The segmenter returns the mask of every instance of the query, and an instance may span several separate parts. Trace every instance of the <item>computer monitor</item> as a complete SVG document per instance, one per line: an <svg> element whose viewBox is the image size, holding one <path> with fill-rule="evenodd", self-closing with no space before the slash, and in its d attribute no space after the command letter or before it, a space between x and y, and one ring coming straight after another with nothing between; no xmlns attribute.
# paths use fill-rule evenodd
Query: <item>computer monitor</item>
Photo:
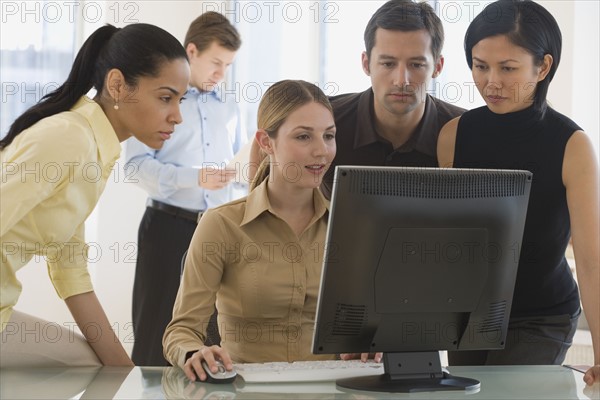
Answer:
<svg viewBox="0 0 600 400"><path fill-rule="evenodd" d="M362 353L384 352L384 375L337 380L338 386L352 389L393 392L478 389L478 380L451 376L441 368L439 350L503 349L506 336L532 177L529 171L346 166L337 166L335 175L312 349L315 354Z"/></svg>

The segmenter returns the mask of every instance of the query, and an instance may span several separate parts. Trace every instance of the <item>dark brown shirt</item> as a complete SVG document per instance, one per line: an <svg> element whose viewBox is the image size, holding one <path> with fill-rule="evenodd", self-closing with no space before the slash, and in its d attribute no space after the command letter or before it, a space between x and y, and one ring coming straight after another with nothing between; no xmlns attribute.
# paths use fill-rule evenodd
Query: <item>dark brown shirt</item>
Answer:
<svg viewBox="0 0 600 400"><path fill-rule="evenodd" d="M396 166L437 167L437 138L442 127L450 120L462 114L465 110L428 95L424 115L410 139L399 148L394 149L391 143L376 133L372 90L370 88L362 93L344 94L330 98L334 111L334 115L337 133L336 137L337 151L336 156L324 178L321 189L326 197L330 199L334 179L335 165Z"/></svg>

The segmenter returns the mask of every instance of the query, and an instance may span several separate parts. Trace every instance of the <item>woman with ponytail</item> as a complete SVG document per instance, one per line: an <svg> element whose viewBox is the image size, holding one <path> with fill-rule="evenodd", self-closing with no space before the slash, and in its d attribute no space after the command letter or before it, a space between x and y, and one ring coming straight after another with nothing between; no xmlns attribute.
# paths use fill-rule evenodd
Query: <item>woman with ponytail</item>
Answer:
<svg viewBox="0 0 600 400"><path fill-rule="evenodd" d="M181 367L190 380L206 380L206 375L200 364L203 359L216 372L216 360L220 359L229 371L233 368L232 362L290 361L329 358L311 354L311 343L322 264L329 204L319 190L320 183L336 152L334 119L328 99L317 86L303 81L286 80L274 84L265 93L259 106L256 139L262 149L268 156L247 197L207 211L199 222L189 248L182 279L173 312L173 319L167 327L163 340L164 357L174 365ZM222 339L221 346L205 346L206 329L215 306L218 310L218 325Z"/></svg>
<svg viewBox="0 0 600 400"><path fill-rule="evenodd" d="M0 210L1 299L0 304L1 330L0 367L80 365L133 365L116 336L93 290L87 268L87 247L84 241L84 222L94 208L120 153L120 143L132 136L155 149L161 148L181 119L179 104L189 81L189 67L184 49L172 35L156 26L145 24L132 24L121 29L108 25L97 30L86 40L76 57L71 71L65 83L15 120L0 144L2 206ZM17 271L28 263L35 256L45 256L49 276L59 296L64 299L83 336L73 332L68 324L60 325L14 310L21 291L21 285L16 276ZM85 95L94 88L95 95L92 99Z"/></svg>

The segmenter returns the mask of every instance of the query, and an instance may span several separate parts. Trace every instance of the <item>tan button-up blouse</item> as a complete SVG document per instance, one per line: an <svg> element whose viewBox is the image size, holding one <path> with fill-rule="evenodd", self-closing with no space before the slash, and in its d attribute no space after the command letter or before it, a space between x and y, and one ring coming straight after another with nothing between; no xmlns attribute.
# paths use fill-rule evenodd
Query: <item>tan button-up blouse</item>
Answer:
<svg viewBox="0 0 600 400"><path fill-rule="evenodd" d="M172 320L166 330L163 340L164 355L171 363L183 367L187 353L198 350L202 345L208 322L213 312L215 303L219 313L218 323L223 346L235 362L289 361L334 358L330 355L315 356L310 352L322 266L329 204L317 188L313 192L315 215L300 237L272 210L267 193L268 182L265 181L244 198L210 210L202 217L190 244L181 284L174 307Z"/></svg>

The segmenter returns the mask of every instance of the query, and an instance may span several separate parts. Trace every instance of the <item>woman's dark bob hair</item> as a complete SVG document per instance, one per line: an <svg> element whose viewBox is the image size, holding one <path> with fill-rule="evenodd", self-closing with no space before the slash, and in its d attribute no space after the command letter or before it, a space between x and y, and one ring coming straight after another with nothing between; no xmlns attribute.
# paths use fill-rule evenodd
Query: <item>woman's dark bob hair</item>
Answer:
<svg viewBox="0 0 600 400"><path fill-rule="evenodd" d="M541 65L546 54L552 55L553 61L549 72L543 81L537 83L532 106L543 114L546 110L547 104L546 100L548 89L560 62L562 45L562 37L560 29L554 17L542 6L530 0L500 0L488 5L471 23L466 32L464 43L466 57L469 68L473 68L472 53L472 48L480 41L486 38L499 35L504 35L515 45L523 48L533 56L535 65Z"/></svg>

